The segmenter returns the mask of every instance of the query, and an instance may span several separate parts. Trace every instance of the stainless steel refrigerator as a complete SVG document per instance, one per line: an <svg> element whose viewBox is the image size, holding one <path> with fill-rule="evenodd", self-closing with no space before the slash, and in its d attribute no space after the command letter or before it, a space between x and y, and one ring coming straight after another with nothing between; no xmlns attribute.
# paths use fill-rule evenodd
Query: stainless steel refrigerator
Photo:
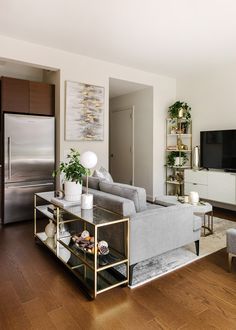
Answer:
<svg viewBox="0 0 236 330"><path fill-rule="evenodd" d="M51 175L55 165L55 121L53 117L13 114L4 114L4 133L3 186L3 199L2 215L3 223L8 223L26 220L33 218L33 197L35 192L49 191L54 190L54 180Z"/></svg>

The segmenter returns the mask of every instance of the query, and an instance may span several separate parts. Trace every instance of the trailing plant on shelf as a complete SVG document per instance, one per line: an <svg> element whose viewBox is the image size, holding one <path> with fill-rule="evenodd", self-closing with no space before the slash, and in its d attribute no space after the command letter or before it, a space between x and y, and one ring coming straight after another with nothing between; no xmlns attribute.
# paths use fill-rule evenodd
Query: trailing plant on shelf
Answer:
<svg viewBox="0 0 236 330"><path fill-rule="evenodd" d="M168 111L170 118L185 118L186 122L189 123L190 123L191 119L191 112L190 114L191 108L186 102L176 101L175 103L168 108Z"/></svg>
<svg viewBox="0 0 236 330"><path fill-rule="evenodd" d="M178 166L183 166L187 163L188 159L187 153L186 152L178 151L171 151L167 156L167 166L171 167ZM176 158L180 158L181 159L181 163L178 165L176 165Z"/></svg>

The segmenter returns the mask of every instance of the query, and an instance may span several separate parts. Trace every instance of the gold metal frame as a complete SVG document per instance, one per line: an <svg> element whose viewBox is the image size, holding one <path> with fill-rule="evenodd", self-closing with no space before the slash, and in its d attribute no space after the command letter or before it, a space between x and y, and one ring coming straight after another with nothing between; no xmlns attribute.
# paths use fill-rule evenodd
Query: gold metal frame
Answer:
<svg viewBox="0 0 236 330"><path fill-rule="evenodd" d="M84 282L86 282L87 271L87 267L93 272L94 280L93 286L93 290L87 290L87 292L92 298L96 298L97 295L104 292L116 287L129 283L129 218L122 218L118 220L114 220L110 222L99 224L94 224L74 215L74 214L59 206L50 202L52 204L56 207L56 218L54 221L56 225L57 229L56 236L56 249L52 250L43 240L37 232L37 211L49 218L47 214L43 212L43 208L37 207L37 198L41 199L48 203L48 200L37 194L34 194L34 237L38 239L51 250L53 251L61 262L66 265L68 269L77 276L78 279L83 282L82 280L75 271L77 269L84 266ZM95 246L97 246L98 240L98 231L100 227L109 226L120 223L124 223L124 238L123 236L125 254L123 259L113 263L100 267L98 265L98 257L97 248L95 251L93 261L93 265L87 261L87 257L86 252L84 257L74 253L59 237L59 224L64 223L74 222L75 221L83 221L83 228L86 229L88 224L94 227L94 238ZM98 290L98 274L102 276L101 272L122 264L126 264L126 279L110 285L107 287ZM60 257L59 252L59 248L60 244L69 250L78 260L78 261L82 263L75 266L70 266ZM60 219L60 210L63 210L69 214L75 217L74 219L62 221ZM104 210L109 213L113 214L115 213L105 209Z"/></svg>

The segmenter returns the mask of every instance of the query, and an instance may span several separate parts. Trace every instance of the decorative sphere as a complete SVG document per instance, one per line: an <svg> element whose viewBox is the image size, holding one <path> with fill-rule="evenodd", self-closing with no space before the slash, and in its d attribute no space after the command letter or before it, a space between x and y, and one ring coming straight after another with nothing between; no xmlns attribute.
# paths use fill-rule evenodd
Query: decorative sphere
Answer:
<svg viewBox="0 0 236 330"><path fill-rule="evenodd" d="M90 169L96 166L97 162L97 156L94 152L90 151L87 151L85 152L81 155L80 160L81 163L85 168Z"/></svg>

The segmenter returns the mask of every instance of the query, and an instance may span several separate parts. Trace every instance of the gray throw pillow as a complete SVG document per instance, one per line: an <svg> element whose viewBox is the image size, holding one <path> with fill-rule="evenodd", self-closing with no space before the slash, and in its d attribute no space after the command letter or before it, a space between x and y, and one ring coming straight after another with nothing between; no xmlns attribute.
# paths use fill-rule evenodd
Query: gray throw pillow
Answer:
<svg viewBox="0 0 236 330"><path fill-rule="evenodd" d="M105 181L101 181L100 184L100 190L104 192L119 196L125 198L129 199L133 201L135 206L136 212L140 212L145 210L147 208L146 197L146 192L144 188L132 186L126 184L116 183L109 183Z"/></svg>
<svg viewBox="0 0 236 330"><path fill-rule="evenodd" d="M93 174L93 177L97 177L101 179L107 181L105 182L113 183L113 180L111 175L104 167L100 167L100 169L99 170L95 170Z"/></svg>

